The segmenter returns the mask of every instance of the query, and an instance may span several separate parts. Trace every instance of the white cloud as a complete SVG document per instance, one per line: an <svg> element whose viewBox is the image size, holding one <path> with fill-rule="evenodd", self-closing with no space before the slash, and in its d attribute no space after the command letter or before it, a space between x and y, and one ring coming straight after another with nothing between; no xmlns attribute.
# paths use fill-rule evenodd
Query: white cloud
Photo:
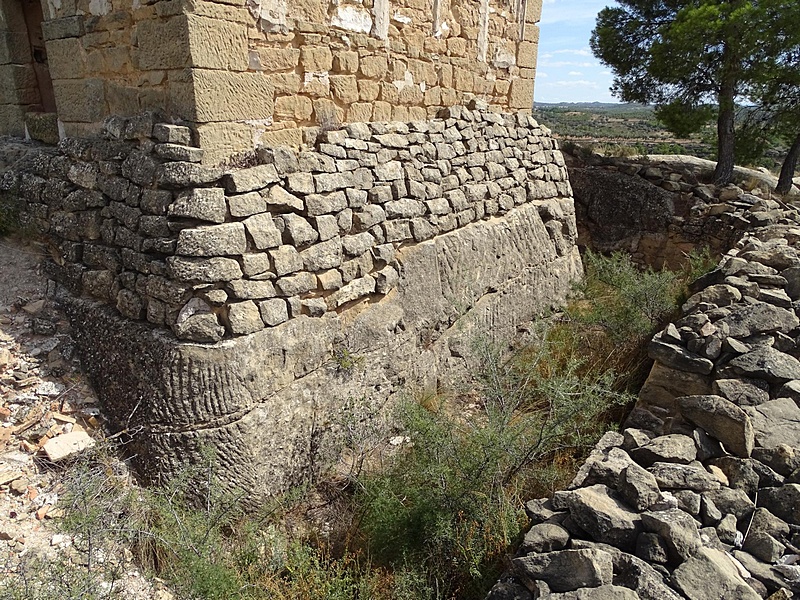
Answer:
<svg viewBox="0 0 800 600"><path fill-rule="evenodd" d="M552 58L556 55L569 55L585 57L591 57L593 56L591 52L588 48L583 48L579 49L562 49L556 50L549 52L543 53L539 55L539 59L547 59Z"/></svg>
<svg viewBox="0 0 800 600"><path fill-rule="evenodd" d="M539 48L539 67L543 71L536 74L537 84L535 90L537 102L572 102L585 101L616 102L609 91L613 75L606 65L593 58L589 45L591 34L595 26L597 13L607 6L614 4L614 0L542 0L544 5Z"/></svg>
<svg viewBox="0 0 800 600"><path fill-rule="evenodd" d="M581 87L593 89L598 89L598 85L597 82L587 80L564 80L553 82L551 85L562 87Z"/></svg>
<svg viewBox="0 0 800 600"><path fill-rule="evenodd" d="M540 66L551 67L574 67L585 68L589 67L596 66L596 63L588 62L562 61L553 61L546 60L542 61L538 61Z"/></svg>
<svg viewBox="0 0 800 600"><path fill-rule="evenodd" d="M589 48L582 48L580 49L566 49L556 50L551 53L553 54L569 54L579 56L593 56Z"/></svg>
<svg viewBox="0 0 800 600"><path fill-rule="evenodd" d="M542 13L541 24L564 23L573 24L578 21L589 22L594 22L599 11L605 6L612 3L606 0L555 0L552 2L543 2L546 6Z"/></svg>

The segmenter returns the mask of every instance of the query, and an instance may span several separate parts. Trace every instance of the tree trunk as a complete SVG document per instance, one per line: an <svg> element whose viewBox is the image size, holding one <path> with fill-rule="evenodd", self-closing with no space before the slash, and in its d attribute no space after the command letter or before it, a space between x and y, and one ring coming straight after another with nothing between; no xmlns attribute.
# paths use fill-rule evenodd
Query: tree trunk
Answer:
<svg viewBox="0 0 800 600"><path fill-rule="evenodd" d="M735 98L737 87L737 71L739 67L734 49L726 42L723 49L720 86L718 95L719 113L717 121L718 147L717 165L713 176L715 185L725 185L731 182L733 174L735 155Z"/></svg>
<svg viewBox="0 0 800 600"><path fill-rule="evenodd" d="M723 185L730 183L733 173L735 157L735 131L734 127L735 117L735 104L734 100L735 86L733 82L725 81L721 87L719 98L719 113L717 121L718 143L718 154L716 168L714 174L714 184Z"/></svg>
<svg viewBox="0 0 800 600"><path fill-rule="evenodd" d="M800 133L798 133L783 163L779 178L778 183L775 189L775 193L786 194L791 190L793 183L793 178L800 155Z"/></svg>

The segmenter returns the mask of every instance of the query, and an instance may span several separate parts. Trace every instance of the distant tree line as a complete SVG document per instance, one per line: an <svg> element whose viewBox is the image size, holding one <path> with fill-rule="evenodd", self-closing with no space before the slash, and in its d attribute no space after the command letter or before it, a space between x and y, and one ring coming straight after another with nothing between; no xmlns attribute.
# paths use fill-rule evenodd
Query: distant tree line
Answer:
<svg viewBox="0 0 800 600"><path fill-rule="evenodd" d="M623 101L654 104L659 119L677 135L684 136L697 131L712 119L716 119L717 139L717 164L713 179L720 185L731 181L737 151L755 147L768 136L780 136L790 147L783 163L776 191L784 193L791 189L792 177L800 157L800 0L617 0L618 6L605 8L599 13L591 41L592 52L614 72L613 93ZM748 105L748 117L737 127L737 103Z"/></svg>

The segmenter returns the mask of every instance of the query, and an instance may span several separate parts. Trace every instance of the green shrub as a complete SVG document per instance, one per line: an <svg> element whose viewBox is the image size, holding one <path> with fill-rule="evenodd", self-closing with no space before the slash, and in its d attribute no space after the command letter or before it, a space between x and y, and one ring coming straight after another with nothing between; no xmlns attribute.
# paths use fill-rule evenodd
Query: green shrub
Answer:
<svg viewBox="0 0 800 600"><path fill-rule="evenodd" d="M523 498L540 497L564 485L598 437L616 421L635 390L631 373L641 373L646 341L673 313L687 282L714 266L708 251L688 255L685 271L674 273L638 269L627 256L586 254L583 293L561 317L544 321L533 331L534 342L512 353L487 343L475 344L474 389L466 397L448 398L438 395L400 402L393 419L383 422L380 409L360 397L343 406L339 427L351 454L333 517L341 520L331 537L293 534L287 520L299 521L311 502L303 488L276 500L255 513L244 514L237 490L226 490L217 479L215 457L207 455L162 487L147 490L131 487L127 473L105 450L89 454L69 467L61 500L67 514L61 526L73 536L84 566L75 568L66 558L52 564L31 558L18 575L0 582L0 596L15 600L49 598L98 600L110 598L125 570L121 561L96 562L96 550L121 557L127 547L148 573L164 578L180 599L264 600L274 598L309 600L406 600L483 598L503 568L503 562L525 524ZM391 434L404 442L395 447L385 443Z"/></svg>
<svg viewBox="0 0 800 600"><path fill-rule="evenodd" d="M539 468L542 461L551 462L560 453L584 453L603 431L600 416L612 406L625 402L629 398L612 390L614 376L609 372L593 379L580 374L580 361L572 358L565 366L555 364L561 357L554 356L547 342L527 348L502 361L493 348L481 347L482 361L478 368L480 389L479 410L460 411L434 399L424 403L408 401L402 404L397 419L412 445L383 472L363 477L357 499L366 546L375 560L402 573L416 572L416 598L480 598L499 574L503 557L525 522L521 498L553 482L553 470Z"/></svg>
<svg viewBox="0 0 800 600"><path fill-rule="evenodd" d="M684 155L688 153L685 147L679 143L669 142L662 142L655 145L653 149L653 154L676 155Z"/></svg>
<svg viewBox="0 0 800 600"><path fill-rule="evenodd" d="M642 269L633 264L628 254L616 253L608 257L588 251L583 258L586 271L585 279L579 288L585 298L589 298L590 302L573 305L571 315L583 323L601 326L614 342L619 342L648 337L675 312L677 299L682 289L681 283L677 274L668 270L656 271L650 268Z"/></svg>
<svg viewBox="0 0 800 600"><path fill-rule="evenodd" d="M126 470L103 448L88 454L68 465L69 470L65 475L64 490L61 494L60 505L66 514L59 522L61 529L72 536L72 548L67 552L60 552L54 561L34 554L26 556L15 575L0 579L0 597L23 600L48 600L55 597L65 600L95 600L116 598L120 581L125 575L124 556L130 540L131 516L137 505L135 493ZM80 557L76 563L72 556Z"/></svg>

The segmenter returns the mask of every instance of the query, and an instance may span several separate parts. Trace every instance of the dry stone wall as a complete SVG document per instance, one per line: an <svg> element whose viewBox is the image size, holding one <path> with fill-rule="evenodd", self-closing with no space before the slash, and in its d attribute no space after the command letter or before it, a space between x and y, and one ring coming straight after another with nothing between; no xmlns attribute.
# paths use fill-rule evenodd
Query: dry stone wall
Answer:
<svg viewBox="0 0 800 600"><path fill-rule="evenodd" d="M694 283L681 318L654 336L648 350L655 363L622 433L610 432L602 438L569 487L548 499L531 500L525 506L532 523L506 577L495 586L488 598L678 600L789 598L800 591L800 356L800 212L765 197L753 202L751 195L732 186L711 191L707 206L726 206L727 219L746 224L744 232L714 270Z"/></svg>
<svg viewBox="0 0 800 600"><path fill-rule="evenodd" d="M26 200L30 219L50 238L53 257L51 275L70 291L61 297L75 328L76 340L112 428L133 435L129 445L145 478L156 482L179 471L210 447L217 451L223 483L242 490L253 501L295 484L312 471L346 404L370 413L402 390L452 388L470 367L475 339L509 341L520 325L562 303L581 274L571 193L562 157L548 131L525 114L503 115L476 106L445 109L439 119L418 122L353 124L324 133L313 148L297 152L284 146L265 149L249 164L224 169L201 165L201 149L190 146L186 127L154 122L152 116L107 120L103 139L68 139L55 148L8 148L2 188Z"/></svg>
<svg viewBox="0 0 800 600"><path fill-rule="evenodd" d="M15 190L27 202L30 217L59 246L60 278L77 294L86 294L115 306L122 316L171 328L180 339L208 342L251 333L301 315L321 317L359 301L374 301L392 291L399 279L395 255L402 246L422 242L477 221L497 217L525 203L558 204L571 196L563 160L554 143L531 117L451 107L437 120L402 123L351 124L322 135L316 150L297 152L283 146L260 151L261 164L227 171L199 165L203 151L189 146L188 128L152 122L151 116L107 121L104 140L66 140L57 151L47 150L27 157L6 174L3 188ZM568 223L556 220L547 229L560 247L574 234Z"/></svg>

